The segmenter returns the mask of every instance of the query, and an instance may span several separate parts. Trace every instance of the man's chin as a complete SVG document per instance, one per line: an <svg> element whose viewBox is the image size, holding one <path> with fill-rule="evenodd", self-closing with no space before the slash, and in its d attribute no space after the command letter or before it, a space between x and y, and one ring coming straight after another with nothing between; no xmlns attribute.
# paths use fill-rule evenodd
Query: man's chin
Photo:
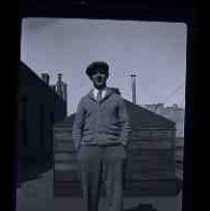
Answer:
<svg viewBox="0 0 210 211"><path fill-rule="evenodd" d="M98 83L94 85L96 87L94 88L100 89L105 87L106 86L102 83Z"/></svg>

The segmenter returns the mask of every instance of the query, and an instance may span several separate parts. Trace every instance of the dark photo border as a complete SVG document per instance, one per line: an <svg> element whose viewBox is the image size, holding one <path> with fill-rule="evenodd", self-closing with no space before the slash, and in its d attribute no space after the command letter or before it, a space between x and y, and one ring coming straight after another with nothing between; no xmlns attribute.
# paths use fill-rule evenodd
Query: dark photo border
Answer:
<svg viewBox="0 0 210 211"><path fill-rule="evenodd" d="M23 18L32 17L80 18L95 19L129 20L150 21L179 22L187 24L187 69L186 73L185 106L185 134L184 157L183 195L182 206L182 211L190 211L195 209L195 200L193 200L195 196L195 178L193 173L195 170L195 149L196 141L202 128L201 124L203 115L200 108L199 100L200 94L206 88L203 86L198 86L199 74L199 62L201 62L197 55L203 44L197 41L200 40L200 20L198 16L198 12L191 1L171 0L172 1L160 0L146 0L139 2L134 0L128 1L119 0L107 1L103 0L99 1L93 0L82 1L78 0L47 0L43 1L39 0L22 0L20 3L20 9L15 30L17 31L16 36L15 43L11 42L15 48L15 59L11 66L14 71L13 85L9 91L10 95L15 97L8 103L12 105L10 115L11 119L15 121L9 123L8 126L13 128L13 133L8 134L8 138L12 141L7 143L7 147L10 152L9 163L11 167L8 171L7 181L9 179L9 186L8 190L13 190L5 197L13 199L9 206L11 210L15 210L15 184L16 155L18 143L17 135L18 103L18 98L19 76L18 71L20 50L21 22ZM11 95L14 90L15 95Z"/></svg>

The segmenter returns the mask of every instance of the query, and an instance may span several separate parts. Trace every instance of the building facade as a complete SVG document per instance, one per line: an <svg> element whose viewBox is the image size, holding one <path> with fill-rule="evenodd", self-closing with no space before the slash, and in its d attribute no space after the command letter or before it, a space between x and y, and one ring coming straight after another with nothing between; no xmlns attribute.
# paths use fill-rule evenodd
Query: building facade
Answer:
<svg viewBox="0 0 210 211"><path fill-rule="evenodd" d="M47 163L52 166L52 156L53 134L52 130L54 123L62 120L66 117L67 113L67 99L60 94L53 90L49 84L49 75L45 73L40 77L33 72L28 66L21 62L20 65L20 81L19 104L19 136L18 153L17 153L19 164L19 169L26 169L26 166L30 165L32 166L39 163ZM19 172L20 174L24 174L24 172Z"/></svg>

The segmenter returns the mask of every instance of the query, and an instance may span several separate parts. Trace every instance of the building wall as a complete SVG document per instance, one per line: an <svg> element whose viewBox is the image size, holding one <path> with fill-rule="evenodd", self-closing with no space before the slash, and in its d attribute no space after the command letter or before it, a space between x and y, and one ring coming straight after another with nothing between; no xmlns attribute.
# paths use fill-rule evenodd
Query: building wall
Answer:
<svg viewBox="0 0 210 211"><path fill-rule="evenodd" d="M55 91L54 91L46 84L31 70L25 65L21 62L20 81L20 142L19 155L21 159L21 163L30 162L50 162L52 159L52 146L53 142L52 140L53 136L52 132L53 124L65 118L66 114L66 102L59 97Z"/></svg>

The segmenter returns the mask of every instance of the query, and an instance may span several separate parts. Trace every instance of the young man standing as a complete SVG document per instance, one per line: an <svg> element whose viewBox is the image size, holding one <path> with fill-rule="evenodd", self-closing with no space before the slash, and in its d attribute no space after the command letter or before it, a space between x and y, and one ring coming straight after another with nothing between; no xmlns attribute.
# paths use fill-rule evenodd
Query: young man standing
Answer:
<svg viewBox="0 0 210 211"><path fill-rule="evenodd" d="M122 211L123 207L123 165L126 158L126 148L128 141L128 131L129 133L128 118L125 103L119 94L113 91L113 89L107 87L106 82L109 76L109 67L107 63L99 61L90 64L86 70L86 72L93 84L93 89L85 96L80 100L74 122L73 129L73 138L78 155L80 166L83 191L83 195L85 203L85 211L98 211L99 191L101 181L103 181L105 185L107 198L109 209L108 211Z"/></svg>

